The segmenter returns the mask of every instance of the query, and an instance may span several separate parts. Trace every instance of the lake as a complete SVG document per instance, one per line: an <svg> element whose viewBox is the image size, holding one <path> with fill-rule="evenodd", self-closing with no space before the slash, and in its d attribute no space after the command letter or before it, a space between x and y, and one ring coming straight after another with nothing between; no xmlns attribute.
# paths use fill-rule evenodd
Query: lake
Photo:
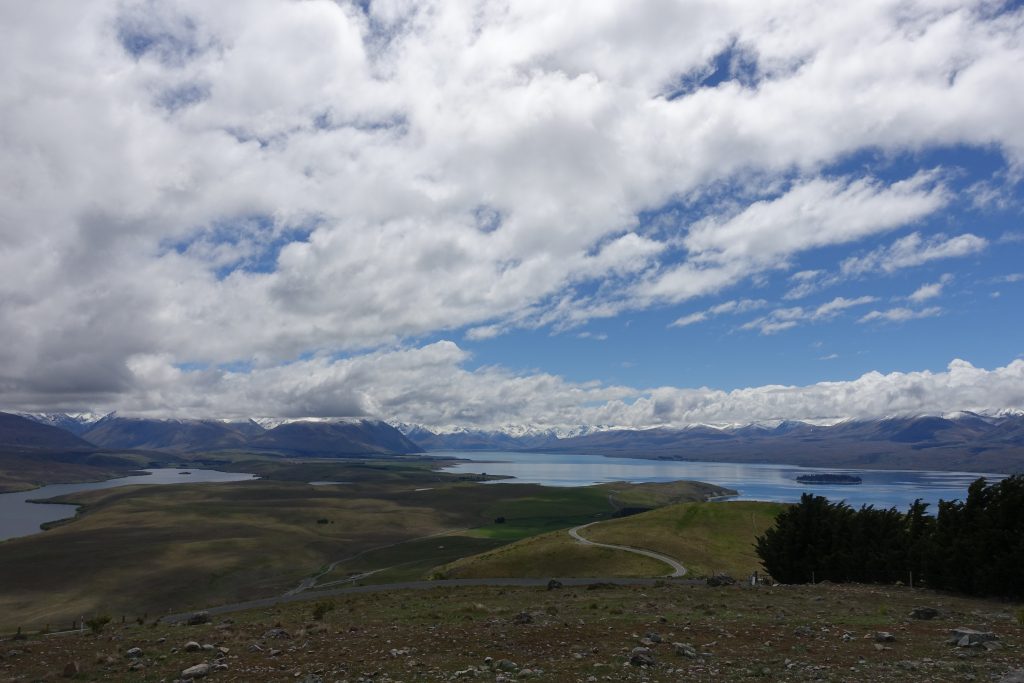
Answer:
<svg viewBox="0 0 1024 683"><path fill-rule="evenodd" d="M746 500L796 502L804 491L824 496L834 501L843 500L855 507L867 504L886 508L894 506L904 511L917 497L931 504L930 512L935 513L938 500L963 499L970 483L982 476L991 481L1001 480L1006 475L934 471L909 471L812 468L780 464L752 464L668 461L610 457L594 455L499 452L447 451L431 452L431 456L465 459L473 462L460 462L444 469L449 472L513 476L518 483L535 483L553 486L582 486L613 481L660 482L679 480L697 480L736 490L740 493L730 500ZM796 476L823 472L851 474L862 477L863 483L858 485L807 485L796 482Z"/></svg>
<svg viewBox="0 0 1024 683"><path fill-rule="evenodd" d="M68 484L53 484L28 491L0 494L0 541L38 533L42 524L75 516L76 506L67 504L31 503L27 501L46 499L71 493L140 484L155 485L166 485L209 482L233 482L255 479L255 474L233 473L199 469L145 469L150 474L124 477L97 482Z"/></svg>

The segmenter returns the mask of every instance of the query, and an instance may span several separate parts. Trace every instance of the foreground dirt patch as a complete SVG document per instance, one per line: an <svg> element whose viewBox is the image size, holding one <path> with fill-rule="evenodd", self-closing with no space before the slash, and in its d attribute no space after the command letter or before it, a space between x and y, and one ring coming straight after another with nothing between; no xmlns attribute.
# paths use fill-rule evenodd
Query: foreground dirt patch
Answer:
<svg viewBox="0 0 1024 683"><path fill-rule="evenodd" d="M312 618L316 601L236 614L199 625L110 625L102 635L62 634L0 643L0 681L61 680L66 667L75 680L173 681L188 667L208 665L207 681L325 681L372 682L469 680L614 681L991 681L1024 664L1024 627L1018 622L1021 605L956 597L905 588L826 586L757 588L689 586L599 587L585 588L451 588L344 596L327 601L322 622ZM950 629L966 627L996 634L995 646L960 647L947 643ZM931 620L911 618L912 609L933 607L939 615Z"/></svg>

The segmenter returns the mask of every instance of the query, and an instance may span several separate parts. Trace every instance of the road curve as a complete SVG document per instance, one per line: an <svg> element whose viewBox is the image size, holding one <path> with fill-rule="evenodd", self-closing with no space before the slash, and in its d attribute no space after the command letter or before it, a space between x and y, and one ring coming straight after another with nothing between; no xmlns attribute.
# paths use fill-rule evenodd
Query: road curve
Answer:
<svg viewBox="0 0 1024 683"><path fill-rule="evenodd" d="M579 531L597 522L590 523L571 528L568 532L573 539L582 544L629 552L646 556L662 562L670 566L673 570L671 574L667 575L670 578L676 578L684 576L687 572L686 568L674 558L649 550L627 546L607 544L595 542L589 540L580 535Z"/></svg>

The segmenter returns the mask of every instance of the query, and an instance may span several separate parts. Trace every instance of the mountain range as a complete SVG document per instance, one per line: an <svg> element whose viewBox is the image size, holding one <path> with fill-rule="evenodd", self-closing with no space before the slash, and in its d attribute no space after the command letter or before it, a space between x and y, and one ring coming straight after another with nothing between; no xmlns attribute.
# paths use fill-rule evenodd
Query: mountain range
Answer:
<svg viewBox="0 0 1024 683"><path fill-rule="evenodd" d="M457 430L434 431L401 423L397 427L426 450L502 450L583 453L636 458L757 463L788 463L803 466L955 470L998 473L1024 471L1024 414L1012 412L989 415L961 412L944 416L901 416L870 420L848 420L824 424L796 421L777 421L739 425L695 425L683 428L618 429L614 428L594 429L563 437L551 432L535 431L519 436L504 430L491 431Z"/></svg>
<svg viewBox="0 0 1024 683"><path fill-rule="evenodd" d="M274 453L289 456L327 457L334 456L403 454L421 452L421 448L389 424L378 420L360 419L276 421L269 429L252 420L236 421L121 417L113 414L94 419L62 414L0 414L0 448L13 452L44 451L144 450L180 452L199 452L239 450Z"/></svg>
<svg viewBox="0 0 1024 683"><path fill-rule="evenodd" d="M347 418L216 420L160 419L82 414L0 414L0 445L20 451L57 450L86 451L97 449L191 452L241 450L313 457L408 453L467 450L584 453L639 458L757 463L789 463L794 465L896 469L958 470L995 473L1024 471L1024 413L1007 412L989 415L969 411L941 416L902 416L871 420L847 420L824 424L796 421L777 421L736 425L694 425L683 428L630 429L590 426L556 429L512 425L495 431L463 428L431 429L422 425Z"/></svg>

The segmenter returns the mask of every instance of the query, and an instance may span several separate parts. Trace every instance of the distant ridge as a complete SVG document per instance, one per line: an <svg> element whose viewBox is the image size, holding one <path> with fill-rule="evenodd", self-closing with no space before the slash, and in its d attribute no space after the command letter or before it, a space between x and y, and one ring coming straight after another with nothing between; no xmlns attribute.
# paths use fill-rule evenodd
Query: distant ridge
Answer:
<svg viewBox="0 0 1024 683"><path fill-rule="evenodd" d="M990 414L961 411L942 415L893 416L874 420L777 420L727 425L696 424L680 428L631 429L605 426L579 426L556 428L510 425L492 431L452 426L437 430L420 425L359 418L261 418L246 420L204 420L136 418L111 414L93 422L53 413L34 417L40 426L65 425L66 433L84 428L80 437L91 443L73 442L86 449L92 444L110 449L133 449L195 452L239 449L309 457L410 453L455 450L583 453L654 459L764 463L890 469L926 469L1005 473L1024 471L1024 412L1006 411Z"/></svg>
<svg viewBox="0 0 1024 683"><path fill-rule="evenodd" d="M44 452L88 453L96 450L95 446L64 429L54 426L37 422L18 415L0 412L0 454L18 454Z"/></svg>
<svg viewBox="0 0 1024 683"><path fill-rule="evenodd" d="M40 433L56 434L64 438L66 446L77 443L79 448L93 450L97 447L116 450L151 450L175 452L202 452L232 450L265 451L288 456L377 455L404 454L422 452L421 448L387 423L371 419L311 420L281 420L269 429L252 420L166 419L123 417L113 413L93 421L77 420L67 415L50 413L37 415L11 416L19 420L23 430L30 426ZM0 435L0 447L9 442ZM70 432L79 431L81 438L75 438Z"/></svg>
<svg viewBox="0 0 1024 683"><path fill-rule="evenodd" d="M889 417L875 420L844 420L814 424L800 421L777 421L739 425L694 425L682 428L603 429L561 439L553 433L515 437L504 431L448 431L439 433L414 425L399 425L404 432L428 450L502 450L592 454L657 459L759 463L786 463L810 466L837 466L891 469L938 469L1004 473L1024 471L1024 414L1008 410L991 416L964 411L946 416Z"/></svg>

